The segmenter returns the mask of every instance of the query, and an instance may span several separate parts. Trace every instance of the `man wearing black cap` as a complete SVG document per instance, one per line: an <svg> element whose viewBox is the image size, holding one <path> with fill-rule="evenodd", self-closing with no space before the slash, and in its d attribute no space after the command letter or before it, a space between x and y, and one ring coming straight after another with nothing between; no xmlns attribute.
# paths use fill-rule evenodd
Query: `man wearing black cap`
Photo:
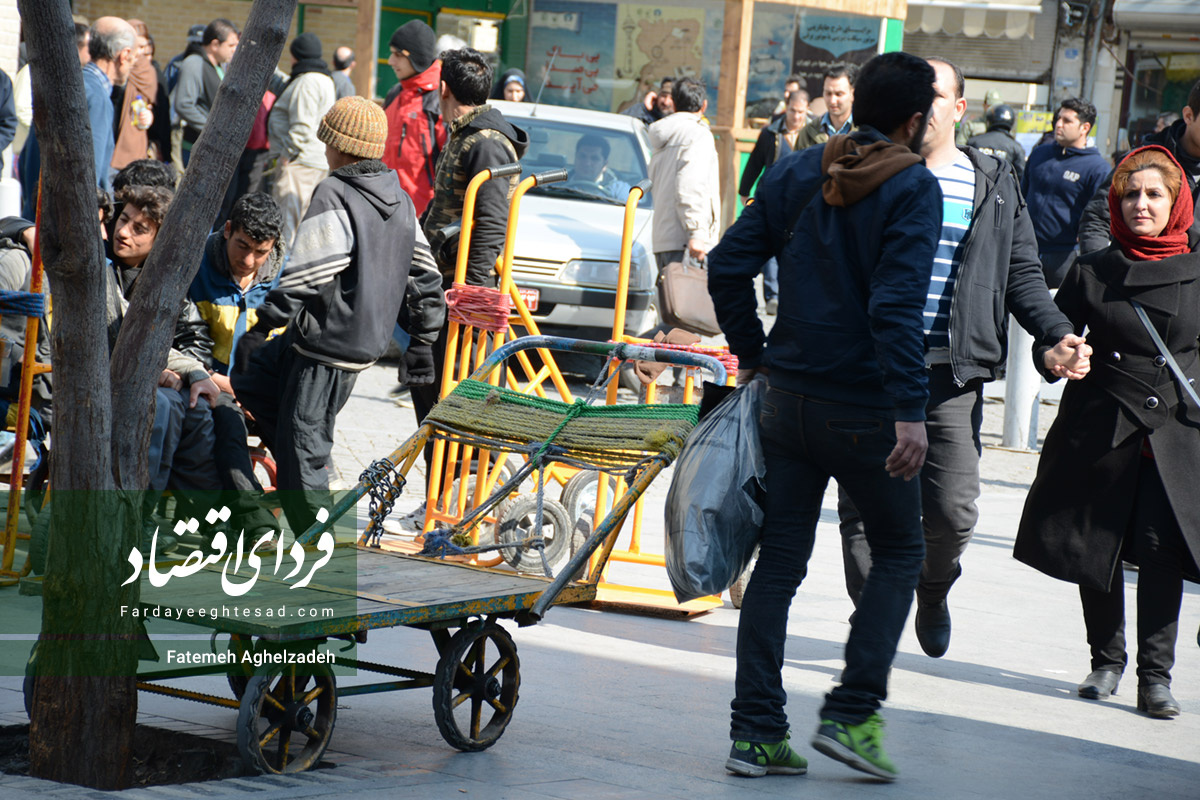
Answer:
<svg viewBox="0 0 1200 800"><path fill-rule="evenodd" d="M289 47L294 62L290 78L271 110L268 119L268 134L272 153L279 158L273 194L283 214L283 230L281 240L286 250L290 249L295 232L304 215L316 186L329 174L324 145L317 137L318 125L337 100L335 88L328 65L322 60L321 40L310 32L297 35Z"/></svg>
<svg viewBox="0 0 1200 800"><path fill-rule="evenodd" d="M388 63L394 71L399 82L387 94L384 105L388 123L388 131L383 158L384 164L396 170L402 187L412 199L419 215L423 213L432 199L437 158L446 140L446 132L441 119L438 89L441 75L441 64L437 59L436 34L424 21L412 20L399 27L391 36Z"/></svg>

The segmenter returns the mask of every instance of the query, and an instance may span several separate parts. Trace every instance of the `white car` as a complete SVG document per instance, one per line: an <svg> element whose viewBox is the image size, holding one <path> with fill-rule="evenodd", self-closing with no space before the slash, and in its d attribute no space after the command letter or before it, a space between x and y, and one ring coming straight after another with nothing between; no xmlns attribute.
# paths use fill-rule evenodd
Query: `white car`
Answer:
<svg viewBox="0 0 1200 800"><path fill-rule="evenodd" d="M650 145L644 123L629 116L541 104L490 101L511 123L529 133L530 144L522 160L522 178L555 169L568 169L569 180L533 188L525 195L520 206L513 265L514 279L542 333L604 340L611 339L625 204L630 187L647 179ZM652 205L648 191L635 213L625 333L637 335L658 325L656 274L650 240Z"/></svg>

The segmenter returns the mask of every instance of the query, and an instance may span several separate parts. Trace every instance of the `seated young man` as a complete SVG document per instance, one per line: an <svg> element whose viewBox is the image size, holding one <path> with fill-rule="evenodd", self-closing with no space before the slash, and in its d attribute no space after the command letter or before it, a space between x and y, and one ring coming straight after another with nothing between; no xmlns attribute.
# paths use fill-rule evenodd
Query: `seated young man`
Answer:
<svg viewBox="0 0 1200 800"><path fill-rule="evenodd" d="M148 460L150 481L147 503L151 507L161 493L170 487L190 506L189 513L198 516L215 503L221 486L213 459L214 431L211 410L220 393L206 366L212 348L205 326L193 304L186 301L177 322L174 340L159 382ZM134 286L151 251L174 193L164 187L135 185L124 188L116 200L123 207L114 228L110 266L108 316L110 345L115 343ZM159 551L169 547L173 538L163 529L159 536ZM147 533L154 532L151 521Z"/></svg>
<svg viewBox="0 0 1200 800"><path fill-rule="evenodd" d="M283 225L282 213L275 200L265 193L250 193L236 200L222 230L209 234L202 260L188 294L206 325L212 346L209 370L221 393L212 411L215 434L214 457L223 492L223 502L236 514L253 514L241 520L248 533L266 527L276 527L276 519L262 509L262 486L254 475L246 440L248 433L245 412L237 401L229 377L229 367L238 339L257 322L257 311L277 283L284 256L280 239Z"/></svg>

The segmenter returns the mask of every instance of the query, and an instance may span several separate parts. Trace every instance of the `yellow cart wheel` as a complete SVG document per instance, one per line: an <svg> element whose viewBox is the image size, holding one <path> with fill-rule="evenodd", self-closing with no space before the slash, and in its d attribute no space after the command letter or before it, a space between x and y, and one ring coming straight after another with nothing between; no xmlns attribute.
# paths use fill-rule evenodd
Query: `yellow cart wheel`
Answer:
<svg viewBox="0 0 1200 800"><path fill-rule="evenodd" d="M337 695L335 679L329 666L322 664L267 664L257 670L247 683L241 702L237 727L239 751L246 762L259 773L279 774L301 772L317 765L331 738L336 718Z"/></svg>
<svg viewBox="0 0 1200 800"><path fill-rule="evenodd" d="M519 664L515 643L504 629L494 622L465 626L451 638L440 658L434 674L433 704L436 723L444 739L452 746L463 751L481 751L491 746L500 738L511 718L518 699L520 681Z"/></svg>

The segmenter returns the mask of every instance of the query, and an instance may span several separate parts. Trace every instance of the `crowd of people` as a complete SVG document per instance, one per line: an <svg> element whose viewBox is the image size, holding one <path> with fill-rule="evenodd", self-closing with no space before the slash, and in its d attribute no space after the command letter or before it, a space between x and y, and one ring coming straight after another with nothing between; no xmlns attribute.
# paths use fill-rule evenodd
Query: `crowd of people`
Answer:
<svg viewBox="0 0 1200 800"><path fill-rule="evenodd" d="M1114 694L1126 665L1122 561L1138 563L1137 638L1138 709L1160 719L1181 713L1169 690L1183 579L1199 579L1200 513L1185 479L1200 450L1200 356L1200 224L1200 82L1181 114L1114 166L1087 144L1097 111L1086 99L1066 98L1056 111L1052 138L1026 156L1012 136L1016 112L989 94L981 129L967 130L965 76L949 61L888 52L862 65L835 64L823 77L820 99L790 78L778 115L762 130L738 186L744 213L722 236L718 161L702 81L672 75L625 112L648 124L654 214L651 245L660 271L678 261L706 262L714 309L744 381L766 376L760 431L766 456L766 511L759 556L741 608L728 770L740 775L803 774L808 762L791 747L781 672L790 603L806 572L826 484L836 479L847 591L855 606L841 680L825 699L813 744L817 750L886 781L899 773L883 747L881 707L896 646L915 599L915 633L925 654L941 658L951 644L950 596L978 518L983 390L1005 364L1007 314L1034 337L1034 363L1048 380L1070 379L1026 504L1014 552L1022 562L1079 586L1092 667L1077 692L1095 700ZM530 140L487 100L528 100L525 73L511 69L496 80L487 56L466 47L444 48L426 23L411 20L390 36L388 61L398 80L381 105L357 94L350 78L357 59L350 47L334 48L330 67L318 36L303 32L290 42L291 71L274 75L181 307L157 388L146 509L167 489L197 509L226 504L247 533L279 524L266 510L246 442L253 431L275 456L283 509L293 530L308 530L327 501L335 423L361 372L381 358L398 331L405 344L397 380L411 389L418 422L437 401L447 335L446 297L457 263L465 187L479 172L518 162ZM114 343L136 283L140 280L239 42L238 26L223 18L190 29L187 50L160 69L145 23L104 16L76 30L96 167L97 235L106 241L107 327ZM27 200L24 217L0 219L0 289L28 289L39 156L26 68L16 77L16 119L0 133L17 137ZM487 181L477 195L465 283L492 288L516 176ZM578 140L571 177L618 195L603 137ZM44 374L36 384L35 408L52 419L52 385ZM755 281L763 273L770 334L757 315ZM23 330L3 331L24 348Z"/></svg>

